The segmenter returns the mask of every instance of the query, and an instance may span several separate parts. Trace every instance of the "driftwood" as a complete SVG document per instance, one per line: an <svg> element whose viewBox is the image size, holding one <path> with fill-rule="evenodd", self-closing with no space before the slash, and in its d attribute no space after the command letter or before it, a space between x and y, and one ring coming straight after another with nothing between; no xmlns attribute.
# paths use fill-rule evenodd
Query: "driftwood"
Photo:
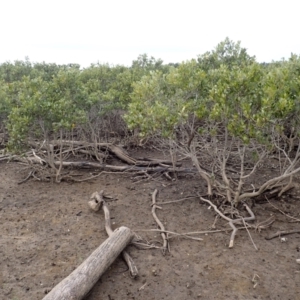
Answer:
<svg viewBox="0 0 300 300"><path fill-rule="evenodd" d="M108 239L101 244L88 258L67 277L52 289L42 300L78 300L83 298L91 289L101 276L115 260L119 255L131 241L134 236L133 232L128 228L124 227L120 227L114 231Z"/></svg>
<svg viewBox="0 0 300 300"><path fill-rule="evenodd" d="M56 168L68 167L72 167L82 169L96 169L100 171L108 172L137 173L141 172L158 174L175 173L193 174L197 173L196 169L192 168L174 167L166 165L158 165L153 164L153 166L148 164L143 166L133 165L117 166L99 162L83 161L52 161L52 166ZM22 156L15 156L11 159L27 164L38 165L38 169L43 171L45 174L44 178L52 177L57 176L51 172L47 172L47 165L51 165L45 160L41 160L34 156L20 157ZM29 172L29 176L19 182L20 184L27 181L31 177L41 180L38 176L38 174L35 174L36 167L34 167L34 172ZM71 175L65 174L60 173L61 179L67 179L76 181ZM96 176L91 177L79 181L83 181L97 177L99 174ZM8 160L8 157L5 159Z"/></svg>
<svg viewBox="0 0 300 300"><path fill-rule="evenodd" d="M3 159L6 160L12 159L26 164L30 164L36 172L35 176L32 172L23 180L20 183L27 181L31 177L39 178L39 174L42 174L42 178L46 179L56 177L56 181L59 182L64 179L73 180L72 175L64 176L61 172L63 167L88 168L97 169L101 171L118 172L132 172L137 173L141 172L148 173L163 174L172 180L169 174L186 173L197 173L196 168L182 168L180 163L173 161L158 159L140 158L136 159L129 156L122 146L118 146L111 143L89 143L81 141L61 140L54 140L46 143L28 142L32 149L23 156L4 156ZM94 162L89 160L77 161L65 161L71 154L75 155L81 153L96 157L98 161ZM105 163L108 151L127 164L122 166L110 165ZM50 166L50 172L48 169Z"/></svg>

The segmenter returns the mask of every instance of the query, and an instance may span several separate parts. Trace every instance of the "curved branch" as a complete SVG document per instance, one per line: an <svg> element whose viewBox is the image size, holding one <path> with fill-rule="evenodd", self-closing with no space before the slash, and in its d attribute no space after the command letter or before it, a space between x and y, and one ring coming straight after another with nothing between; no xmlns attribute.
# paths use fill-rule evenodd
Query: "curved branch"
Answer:
<svg viewBox="0 0 300 300"><path fill-rule="evenodd" d="M210 200L206 199L205 199L199 195L198 195L200 199L201 200L211 205L214 209L222 218L228 221L230 226L233 230L231 236L229 244L229 248L231 248L234 246L234 242L235 236L238 230L234 224L241 224L245 222L246 221L255 220L255 216L249 207L245 204L244 205L247 211L250 215L250 217L243 218L237 219L234 220L227 217L218 209L216 205L213 204Z"/></svg>
<svg viewBox="0 0 300 300"><path fill-rule="evenodd" d="M163 254L164 256L168 248L168 242L167 237L165 231L164 225L162 223L158 218L155 211L157 209L155 208L160 208L160 207L156 205L156 196L159 190L155 189L152 195L152 214L156 222L160 228L162 230L161 235L163 239Z"/></svg>

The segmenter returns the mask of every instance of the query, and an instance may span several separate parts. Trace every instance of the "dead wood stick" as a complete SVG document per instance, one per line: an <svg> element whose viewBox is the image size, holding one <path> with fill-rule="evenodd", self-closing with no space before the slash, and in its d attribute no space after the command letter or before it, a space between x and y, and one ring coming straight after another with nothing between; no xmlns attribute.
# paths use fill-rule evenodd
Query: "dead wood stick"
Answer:
<svg viewBox="0 0 300 300"><path fill-rule="evenodd" d="M0 156L0 161L4 160L8 160L9 161L14 159L19 156L15 155L7 154L8 155L4 155Z"/></svg>
<svg viewBox="0 0 300 300"><path fill-rule="evenodd" d="M265 196L265 198L272 207L273 207L281 213L287 217L292 219L297 222L299 222L300 220L300 219L293 217L287 214L278 208L278 207L271 203L269 199Z"/></svg>
<svg viewBox="0 0 300 300"><path fill-rule="evenodd" d="M156 166L162 164L172 165L172 162L164 160L156 159L149 159L145 158L139 159L135 159L129 156L124 149L120 146L115 145L110 143L90 143L82 141L62 140L57 141L55 140L50 143L55 146L61 145L67 145L72 146L74 145L82 147L100 147L98 148L107 150L115 155L121 160L125 162L130 165L151 166ZM33 142L28 143L32 146L36 146L37 144ZM176 162L176 166L180 166L181 164ZM99 155L103 155L105 154L101 154Z"/></svg>
<svg viewBox="0 0 300 300"><path fill-rule="evenodd" d="M270 240L276 237L281 237L279 236L287 235L295 233L300 233L300 230L298 229L294 230L282 231L277 231L276 233L269 236L270 237L265 237L266 240Z"/></svg>
<svg viewBox="0 0 300 300"><path fill-rule="evenodd" d="M196 170L192 168L188 168L176 167L175 169L172 167L163 167L159 166L153 167L143 167L131 165L132 166L117 166L100 163L91 162L87 161L80 161L78 162L62 162L62 165L67 167L69 166L87 168L97 168L105 170L118 171L139 172L137 171L158 172L166 172L164 171L173 172L195 173L197 172ZM60 161L56 161L55 160L54 165L58 166L61 162Z"/></svg>
<svg viewBox="0 0 300 300"><path fill-rule="evenodd" d="M210 230L204 231L187 232L183 233L179 233L167 230L155 229L137 229L134 231L147 232L165 232L175 236L179 236L183 235L184 236L189 235L204 234L217 233L224 232L228 232L229 229ZM236 229L245 229L245 227L239 227ZM168 238L172 238L172 236L171 236Z"/></svg>
<svg viewBox="0 0 300 300"><path fill-rule="evenodd" d="M163 174L168 180L173 181L172 177L170 176L168 172L164 172Z"/></svg>
<svg viewBox="0 0 300 300"><path fill-rule="evenodd" d="M227 220L229 224L233 231L232 232L229 245L229 248L232 248L234 245L234 241L237 230L238 230L234 224L238 223L239 224L243 223L245 221L255 220L255 216L249 207L245 204L244 205L250 215L250 217L236 219L234 220L227 217L221 212L220 211L210 200L206 199L205 199L199 195L199 198L203 201L210 204L214 209L216 213L218 213L223 219Z"/></svg>
<svg viewBox="0 0 300 300"><path fill-rule="evenodd" d="M191 199L196 198L196 196L190 196L180 199L171 201L161 202L156 202L156 205L160 205L171 204L175 203L180 202Z"/></svg>
<svg viewBox="0 0 300 300"><path fill-rule="evenodd" d="M243 218L242 220L246 230L253 245L256 251L258 251L258 249L251 235L249 230L246 225L245 219Z"/></svg>
<svg viewBox="0 0 300 300"><path fill-rule="evenodd" d="M141 163L139 162L147 163L145 162L150 162L152 164L160 164L169 165L173 165L173 162L171 161L159 159L145 158L137 158L137 164ZM183 164L181 163L176 162L175 164L176 166L180 166Z"/></svg>
<svg viewBox="0 0 300 300"><path fill-rule="evenodd" d="M112 144L109 144L106 146L108 150L114 154L120 159L131 165L132 165L136 164L136 160L125 153L125 152L122 148Z"/></svg>
<svg viewBox="0 0 300 300"><path fill-rule="evenodd" d="M216 227L217 220L218 220L220 216L218 215L216 215L215 219L211 227L209 228L215 229Z"/></svg>
<svg viewBox="0 0 300 300"><path fill-rule="evenodd" d="M233 229L233 231L230 239L229 248L232 248L234 245L234 241L236 233L238 229L235 227L234 223L240 224L244 223L245 226L245 221L248 221L255 220L255 216L249 207L245 204L244 205L244 206L250 215L250 217L241 218L237 219L234 220L230 219L229 224Z"/></svg>
<svg viewBox="0 0 300 300"><path fill-rule="evenodd" d="M153 232L166 233L173 235L174 236L168 236L168 239L176 237L182 237L195 240L201 241L204 239L200 238L195 238L188 235L190 234L197 234L212 233L224 231L229 231L227 230L208 231L202 232L181 233L177 233L172 231L157 229L151 229L145 230L147 229L139 229L135 231L149 232Z"/></svg>
<svg viewBox="0 0 300 300"><path fill-rule="evenodd" d="M128 175L127 172L114 172L106 171L102 171L97 174L83 179L75 179L74 176L82 176L81 174L79 175L69 175L67 178L75 182L82 182L94 179L98 177L103 174L117 174ZM106 197L107 199L107 196L103 196Z"/></svg>
<svg viewBox="0 0 300 300"><path fill-rule="evenodd" d="M21 184L25 182L33 175L34 171L33 169L32 171L30 171L26 178L16 183Z"/></svg>
<svg viewBox="0 0 300 300"><path fill-rule="evenodd" d="M136 160L130 157L122 148L122 147L117 146L110 143L90 143L83 141L63 140L54 140L50 142L53 147L58 147L58 145L68 146L72 146L77 145L75 146L95 147L93 148L98 147L102 149L108 150L112 153L116 155L120 160L124 161L129 164L135 164ZM28 143L32 146L37 146L38 144L34 142L30 142ZM46 148L42 144L42 149Z"/></svg>
<svg viewBox="0 0 300 300"><path fill-rule="evenodd" d="M91 197L93 200L89 202L91 208L96 209L92 207L95 200L96 204L97 205L93 207L97 207L96 211L97 210L102 206L105 218L105 228L108 235L109 236L113 235L113 231L111 227L111 223L110 212L106 203L103 197L103 195L104 191L102 189L99 193L97 192L93 193ZM123 258L127 264L131 275L135 279L138 275L138 270L136 265L130 255L124 250L123 249L122 254Z"/></svg>
<svg viewBox="0 0 300 300"><path fill-rule="evenodd" d="M276 218L273 216L271 216L271 217L264 221L260 222L255 225L255 231L256 229L259 233L262 229L265 229L269 227L275 222Z"/></svg>
<svg viewBox="0 0 300 300"><path fill-rule="evenodd" d="M76 161L72 162L60 161L54 161L53 164L54 166L58 167L61 165L64 167L90 168L99 169L105 171L128 172L138 172L142 171L152 173L174 172L191 173L197 173L196 169L192 168L188 168L178 167L174 168L170 166L154 166L152 167L132 165L128 166L116 166L103 163L86 161ZM30 157L24 158L15 156L14 160L27 163L30 162L30 163L39 164L41 160L39 160L34 157ZM49 165L50 163L47 161Z"/></svg>
<svg viewBox="0 0 300 300"><path fill-rule="evenodd" d="M156 214L156 208L160 208L160 207L156 205L156 196L159 190L155 189L152 195L152 214L156 222L161 230L163 231L165 230L164 226L160 220L158 218ZM165 232L161 232L161 235L163 239L163 245L162 250L164 256L168 248L168 242L167 237Z"/></svg>
<svg viewBox="0 0 300 300"><path fill-rule="evenodd" d="M77 151L80 153L87 154L93 156L94 156L100 161L99 157L100 158L103 159L108 158L106 157L108 156L103 153L98 152L90 150L81 149ZM77 150L76 148L75 150ZM65 150L64 152L66 152Z"/></svg>
<svg viewBox="0 0 300 300"><path fill-rule="evenodd" d="M84 297L99 279L101 276L115 260L123 250L130 243L134 236L133 232L128 228L124 227L120 227L113 232L88 258L67 277L54 287L42 300L79 300L84 298Z"/></svg>

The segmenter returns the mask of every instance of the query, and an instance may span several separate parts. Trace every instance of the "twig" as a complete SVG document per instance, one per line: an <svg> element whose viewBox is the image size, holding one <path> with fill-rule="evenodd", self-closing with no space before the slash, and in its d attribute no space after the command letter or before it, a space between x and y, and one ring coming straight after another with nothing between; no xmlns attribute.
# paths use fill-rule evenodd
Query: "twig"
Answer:
<svg viewBox="0 0 300 300"><path fill-rule="evenodd" d="M249 207L245 204L244 205L250 215L250 217L244 218L234 219L234 220L227 217L221 212L220 211L210 200L205 199L199 195L199 198L203 201L210 204L214 209L223 219L227 220L229 224L233 231L232 232L229 245L229 248L232 248L234 245L234 240L237 230L236 225L235 227L234 223L238 223L239 224L245 221L255 220L255 217L253 213Z"/></svg>
<svg viewBox="0 0 300 300"><path fill-rule="evenodd" d="M298 219L289 215L285 213L269 201L269 199L265 196L266 199L271 206L280 212L287 217L292 219L297 222L300 222L300 219Z"/></svg>
<svg viewBox="0 0 300 300"><path fill-rule="evenodd" d="M75 175L71 175L67 177L75 182L82 182L97 178L98 177L103 174L129 174L126 172L112 172L106 171L102 171L97 174L83 179L79 179L79 180L72 177Z"/></svg>
<svg viewBox="0 0 300 300"><path fill-rule="evenodd" d="M183 233L179 233L171 231L166 230L154 229L137 229L134 231L147 232L165 232L172 235L177 236L182 236L190 238L193 238L188 235L204 234L217 233L224 232L228 232L229 229L212 230L202 231L189 232ZM237 227L238 230L240 230L248 228L252 228L256 229L254 227L248 224L246 224L246 227ZM173 236L168 236L168 239L173 238ZM204 240L202 239L196 239L199 240Z"/></svg>
<svg viewBox="0 0 300 300"><path fill-rule="evenodd" d="M38 156L36 154L33 148L32 151L33 155L36 159L41 165L46 164L46 161L42 159Z"/></svg>
<svg viewBox="0 0 300 300"><path fill-rule="evenodd" d="M170 234L168 237L168 239L175 238L173 237L178 237L182 236L188 238L194 238L189 236L189 235L206 234L217 233L224 232L228 232L229 229L212 230L202 231L189 232L183 233L179 233L167 230L153 229L136 229L133 231L140 232L164 232ZM237 227L238 230L242 230L247 228L251 228L255 229L257 228L246 223L246 227ZM199 240L204 240L202 239L196 239ZM175 236L172 236L173 235Z"/></svg>
<svg viewBox="0 0 300 300"><path fill-rule="evenodd" d="M147 282L144 284L138 289L139 291L144 290L144 289L147 285L148 283Z"/></svg>
<svg viewBox="0 0 300 300"><path fill-rule="evenodd" d="M152 214L156 222L162 231L165 231L164 225L162 223L158 218L155 211L157 207L158 208L159 208L156 204L156 196L159 190L155 189L152 195ZM168 244L167 237L165 232L161 232L161 234L163 241L163 248L162 250L164 256L168 248Z"/></svg>
<svg viewBox="0 0 300 300"><path fill-rule="evenodd" d="M244 218L242 219L246 230L253 245L256 251L258 251L258 249L252 238L252 237L246 225Z"/></svg>
<svg viewBox="0 0 300 300"><path fill-rule="evenodd" d="M278 231L274 234L270 235L270 236L265 238L266 240L270 240L276 237L281 237L279 236L287 235L295 233L300 233L300 229L296 229L296 230Z"/></svg>
<svg viewBox="0 0 300 300"><path fill-rule="evenodd" d="M259 282L260 277L256 274L254 274L254 275L251 281L252 281L253 285L254 290L255 289Z"/></svg>
<svg viewBox="0 0 300 300"><path fill-rule="evenodd" d="M217 228L216 227L216 223L219 218L219 215L216 215L215 219L211 227L213 229Z"/></svg>
<svg viewBox="0 0 300 300"><path fill-rule="evenodd" d="M182 237L194 240L202 241L204 239L200 238L197 238L189 236L191 234L202 234L219 232L224 231L229 231L227 230L221 230L211 231L195 232L181 233L177 233L172 231L157 229L138 229L134 231L149 232L153 232L166 233L175 236L169 236L168 234L168 239L170 239L176 237Z"/></svg>
<svg viewBox="0 0 300 300"><path fill-rule="evenodd" d="M18 184L21 184L25 182L34 174L34 170L33 170L30 172L29 173L26 178L18 182Z"/></svg>
<svg viewBox="0 0 300 300"><path fill-rule="evenodd" d="M35 174L35 172L34 172L30 175L32 175L32 178L33 176L36 180L41 181L41 178L37 177Z"/></svg>
<svg viewBox="0 0 300 300"><path fill-rule="evenodd" d="M153 244L144 243L133 240L131 244L137 248L141 250L157 249L162 249L162 247L158 246L156 246Z"/></svg>
<svg viewBox="0 0 300 300"><path fill-rule="evenodd" d="M164 172L163 174L165 177L171 181L173 180L169 174L168 172Z"/></svg>
<svg viewBox="0 0 300 300"><path fill-rule="evenodd" d="M282 194L291 189L294 188L294 185L292 181L293 180L293 176L291 176L288 184L284 187L282 189L278 195L280 198L282 195Z"/></svg>
<svg viewBox="0 0 300 300"><path fill-rule="evenodd" d="M181 199L171 201L163 202L156 202L157 205L162 205L175 203L184 201L190 199L197 198L194 196L188 196L190 197L186 197Z"/></svg>
<svg viewBox="0 0 300 300"><path fill-rule="evenodd" d="M274 216L272 216L266 220L256 224L255 227L255 231L256 229L259 233L262 229L265 229L271 226L275 221L276 220Z"/></svg>

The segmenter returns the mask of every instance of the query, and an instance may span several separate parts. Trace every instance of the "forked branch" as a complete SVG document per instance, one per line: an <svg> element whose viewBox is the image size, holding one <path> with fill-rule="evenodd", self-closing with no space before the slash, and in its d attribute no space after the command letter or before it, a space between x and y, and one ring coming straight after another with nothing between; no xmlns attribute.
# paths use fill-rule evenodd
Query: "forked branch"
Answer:
<svg viewBox="0 0 300 300"><path fill-rule="evenodd" d="M236 219L232 219L228 217L227 217L218 209L216 205L215 205L209 200L204 198L199 195L200 200L201 200L209 204L214 208L215 212L219 214L223 219L227 220L230 226L233 230L232 234L231 235L229 246L229 248L232 248L234 245L234 241L236 233L238 229L236 228L235 224L244 224L244 222L249 221L255 220L255 216L249 207L245 204L244 205L247 211L250 215L250 217Z"/></svg>

